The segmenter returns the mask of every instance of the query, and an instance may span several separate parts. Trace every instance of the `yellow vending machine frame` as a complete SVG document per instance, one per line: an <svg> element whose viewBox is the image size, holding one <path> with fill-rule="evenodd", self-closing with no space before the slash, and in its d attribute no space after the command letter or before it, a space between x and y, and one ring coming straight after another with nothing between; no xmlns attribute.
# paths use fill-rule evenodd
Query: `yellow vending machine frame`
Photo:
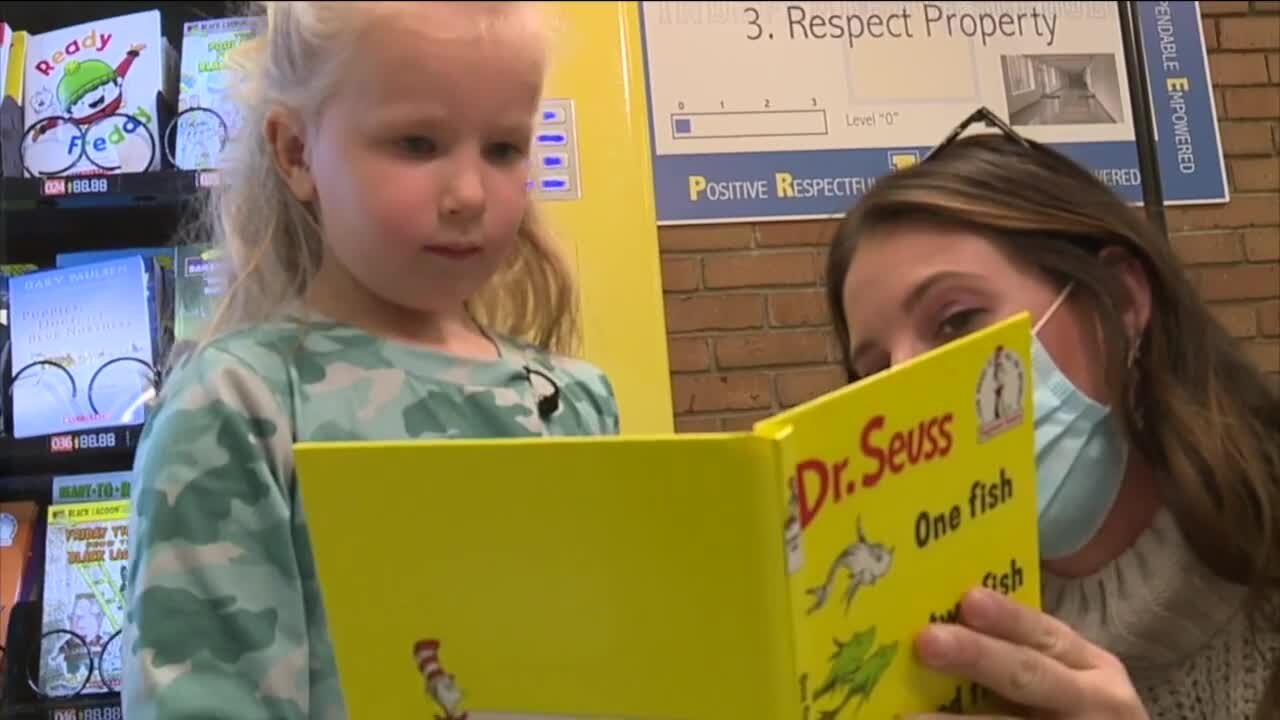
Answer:
<svg viewBox="0 0 1280 720"><path fill-rule="evenodd" d="M540 210L574 262L581 297L584 358L598 365L609 375L618 398L624 434L670 433L674 424L653 181L638 2L553 2L545 4L551 24L550 70L545 94L551 140L564 140L569 147L562 149L535 143L535 182L550 182L547 192L535 185ZM547 171L540 155L547 153L557 156L555 172Z"/></svg>

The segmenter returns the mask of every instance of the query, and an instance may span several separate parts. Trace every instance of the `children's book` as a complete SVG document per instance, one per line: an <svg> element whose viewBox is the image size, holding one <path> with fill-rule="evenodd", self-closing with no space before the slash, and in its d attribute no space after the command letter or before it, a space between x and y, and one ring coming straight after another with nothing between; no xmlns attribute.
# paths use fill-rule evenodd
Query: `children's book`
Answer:
<svg viewBox="0 0 1280 720"><path fill-rule="evenodd" d="M172 347L175 323L174 298L175 276L174 268L176 252L174 247L144 247L138 247L66 252L56 255L56 267L65 268L102 263L107 261L138 256L144 258L147 270L149 294L151 298L152 319L151 324L155 332L155 357L162 360ZM157 361L157 367L164 364Z"/></svg>
<svg viewBox="0 0 1280 720"><path fill-rule="evenodd" d="M0 67L5 68L0 73L0 177L23 177L23 170L19 152L23 130L23 86L25 59L29 37L29 32L0 29L7 36L0 43L0 54Z"/></svg>
<svg viewBox="0 0 1280 720"><path fill-rule="evenodd" d="M180 245L176 250L174 295L175 299L174 344L170 359L176 363L199 343L216 310L217 305L224 290L223 276L220 271L222 251L207 244Z"/></svg>
<svg viewBox="0 0 1280 720"><path fill-rule="evenodd" d="M133 471L114 471L116 472L90 473L52 477L51 504L99 502L110 500L130 500Z"/></svg>
<svg viewBox="0 0 1280 720"><path fill-rule="evenodd" d="M125 582L128 559L128 500L51 505L48 510L39 687L44 694L53 697L116 691L120 686L122 630L125 618Z"/></svg>
<svg viewBox="0 0 1280 720"><path fill-rule="evenodd" d="M13 370L11 361L12 354L9 323L9 288L10 278L36 271L38 266L30 264L0 264L0 390L9 388ZM5 392L0 398L0 438L7 437L11 432L12 421L11 410L11 393Z"/></svg>
<svg viewBox="0 0 1280 720"><path fill-rule="evenodd" d="M931 622L956 621L961 597L976 585L992 588L1036 609L1040 602L1029 318L1024 314L765 420L747 432L650 436L431 441L296 443L295 462L341 679L352 717L420 716L472 720L741 720L870 719L941 708L958 713L991 708L994 699L965 681L930 671L915 658L914 639Z"/></svg>
<svg viewBox="0 0 1280 720"><path fill-rule="evenodd" d="M37 503L30 501L12 502L0 502L0 648L7 647L6 641L11 610L30 589L23 584L32 552L36 525L39 514ZM5 667L7 658L0 652L0 671Z"/></svg>
<svg viewBox="0 0 1280 720"><path fill-rule="evenodd" d="M220 167L222 151L230 138L235 136L243 123L242 116L229 92L230 85L235 79L226 62L229 53L261 32L265 20L260 16L252 16L193 21L184 25L179 82L179 116L177 120L176 154L175 165L182 169L211 169Z"/></svg>
<svg viewBox="0 0 1280 720"><path fill-rule="evenodd" d="M148 401L154 396L157 316L155 291L156 261L133 256L72 267L42 270L10 279L8 288L11 359L10 386L13 437L23 438L143 423Z"/></svg>
<svg viewBox="0 0 1280 720"><path fill-rule="evenodd" d="M13 43L13 30L7 23L0 19L0 99L3 98L6 81L8 74L8 67L11 50Z"/></svg>
<svg viewBox="0 0 1280 720"><path fill-rule="evenodd" d="M158 96L168 95L174 53L162 35L160 10L147 11L101 19L32 36L29 40L25 62L23 155L27 171L35 176L134 173L159 168L162 144Z"/></svg>

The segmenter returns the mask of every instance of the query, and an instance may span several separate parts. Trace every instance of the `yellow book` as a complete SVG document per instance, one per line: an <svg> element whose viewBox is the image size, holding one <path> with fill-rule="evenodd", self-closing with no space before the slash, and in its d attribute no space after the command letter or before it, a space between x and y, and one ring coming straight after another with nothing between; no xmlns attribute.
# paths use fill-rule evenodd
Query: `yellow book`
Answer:
<svg viewBox="0 0 1280 720"><path fill-rule="evenodd" d="M30 36L28 31L17 31L12 33L12 39L7 51L8 55L6 71L0 74L0 99L7 97L12 98L14 102L20 106L23 98L23 85L26 50Z"/></svg>
<svg viewBox="0 0 1280 720"><path fill-rule="evenodd" d="M761 422L749 432L628 437L297 444L296 464L342 682L353 718L410 717L480 720L736 720L877 719L942 707L966 712L986 706L980 690L922 667L913 650L915 636L932 620L955 620L957 603L968 589L983 584L1040 607L1029 319L1025 314Z"/></svg>

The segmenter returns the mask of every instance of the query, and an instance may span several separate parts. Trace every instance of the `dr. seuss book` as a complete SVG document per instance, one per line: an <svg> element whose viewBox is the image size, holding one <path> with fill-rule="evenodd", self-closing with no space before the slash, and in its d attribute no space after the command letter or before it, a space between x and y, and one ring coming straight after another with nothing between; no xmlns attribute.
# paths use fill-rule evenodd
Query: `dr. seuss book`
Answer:
<svg viewBox="0 0 1280 720"><path fill-rule="evenodd" d="M228 54L260 32L264 19L258 16L195 21L184 24L179 81L179 114L177 128L175 166L184 169L208 169L220 167L221 154L229 138L235 136L242 124L242 116L229 93L229 86L235 79L226 62Z"/></svg>
<svg viewBox="0 0 1280 720"><path fill-rule="evenodd" d="M174 58L172 50L162 36L160 10L147 11L97 20L32 36L29 41L25 61L23 160L27 172L36 176L127 173L160 168L161 130L156 94L169 95L168 80Z"/></svg>
<svg viewBox="0 0 1280 720"><path fill-rule="evenodd" d="M43 610L38 685L44 694L54 697L115 691L119 687L121 668L121 631L125 618L125 582L128 560L128 501L116 501L53 505L48 508L45 553L45 573L42 602Z"/></svg>
<svg viewBox="0 0 1280 720"><path fill-rule="evenodd" d="M157 310L155 278L162 273L154 258L135 256L67 268L41 270L9 279L9 323L11 356L10 387L13 436L23 438L139 424L145 419L146 403L153 397L156 382L155 363Z"/></svg>
<svg viewBox="0 0 1280 720"><path fill-rule="evenodd" d="M932 621L952 621L964 592L983 585L1040 607L1029 321L1025 314L759 423L751 432L654 436L295 444L295 461L341 680L353 717L430 716L452 720L604 720L878 719L939 708L968 712L993 702L981 689L924 668L913 653L914 638Z"/></svg>

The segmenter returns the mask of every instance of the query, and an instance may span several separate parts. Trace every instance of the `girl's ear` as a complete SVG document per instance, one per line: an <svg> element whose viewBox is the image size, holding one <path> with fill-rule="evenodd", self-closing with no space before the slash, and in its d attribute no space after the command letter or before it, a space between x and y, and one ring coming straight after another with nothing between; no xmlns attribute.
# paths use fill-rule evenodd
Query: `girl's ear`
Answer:
<svg viewBox="0 0 1280 720"><path fill-rule="evenodd" d="M1137 343L1144 334L1149 322L1151 307L1151 291L1147 272L1141 261L1125 249L1113 246L1105 249L1100 253L1100 258L1105 266L1116 275L1126 290L1126 303L1120 310L1130 342L1130 351L1134 350Z"/></svg>
<svg viewBox="0 0 1280 720"><path fill-rule="evenodd" d="M307 159L307 150L304 129L296 116L282 109L271 110L266 117L264 131L273 162L285 183L296 198L304 204L313 202L315 193L315 186Z"/></svg>

